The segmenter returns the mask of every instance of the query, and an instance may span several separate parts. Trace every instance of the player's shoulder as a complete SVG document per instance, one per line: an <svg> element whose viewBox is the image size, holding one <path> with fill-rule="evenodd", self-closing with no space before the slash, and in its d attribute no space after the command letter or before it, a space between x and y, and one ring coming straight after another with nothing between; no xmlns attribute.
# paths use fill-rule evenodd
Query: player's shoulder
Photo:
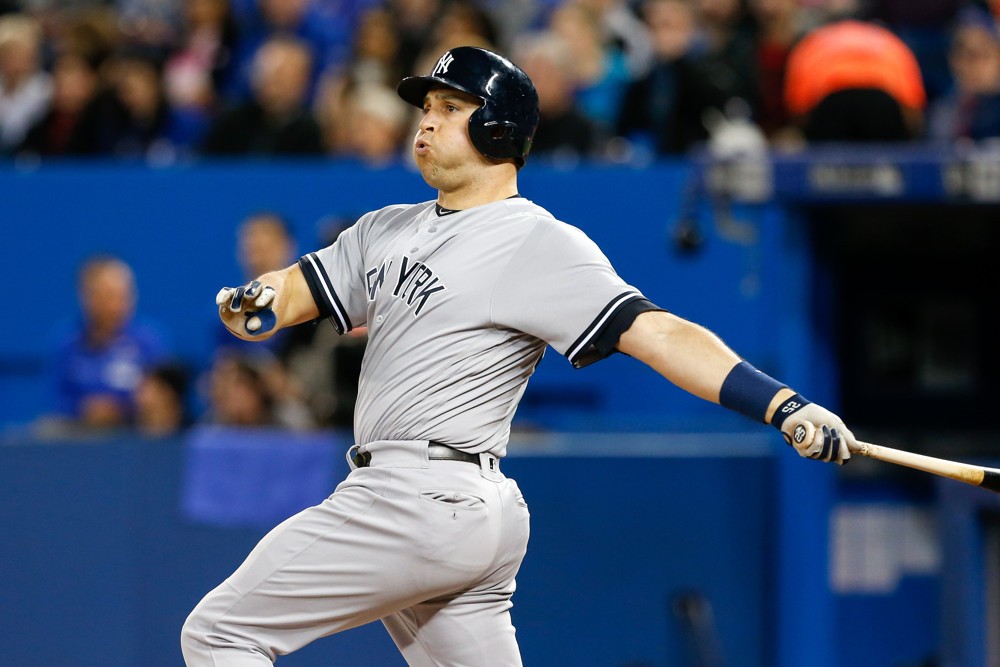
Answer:
<svg viewBox="0 0 1000 667"><path fill-rule="evenodd" d="M393 204L370 212L363 216L359 222L364 222L370 225L389 225L407 222L426 212L434 205L434 200L412 204Z"/></svg>
<svg viewBox="0 0 1000 667"><path fill-rule="evenodd" d="M584 232L575 226L556 217L548 210L528 199L519 198L509 200L507 204L512 214L523 221L531 224L534 228L535 233L539 235L570 236L585 236Z"/></svg>
<svg viewBox="0 0 1000 667"><path fill-rule="evenodd" d="M512 224L542 229L551 228L559 228L566 225L545 208L524 197L518 197L505 200L501 203L506 214L502 217Z"/></svg>
<svg viewBox="0 0 1000 667"><path fill-rule="evenodd" d="M387 235L392 235L412 224L419 217L426 214L433 207L434 201L428 201L414 204L395 204L371 211L361 216L354 225L356 234L367 243Z"/></svg>

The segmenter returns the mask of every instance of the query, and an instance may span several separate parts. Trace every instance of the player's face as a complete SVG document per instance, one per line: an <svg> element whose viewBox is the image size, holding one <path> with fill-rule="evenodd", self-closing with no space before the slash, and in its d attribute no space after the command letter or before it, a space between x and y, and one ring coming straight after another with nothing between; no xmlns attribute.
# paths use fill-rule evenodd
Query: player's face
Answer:
<svg viewBox="0 0 1000 667"><path fill-rule="evenodd" d="M414 140L413 151L416 163L428 184L441 190L450 190L464 182L473 170L489 163L472 145L468 130L470 116L481 105L476 98L451 89L433 89L425 97L422 117Z"/></svg>

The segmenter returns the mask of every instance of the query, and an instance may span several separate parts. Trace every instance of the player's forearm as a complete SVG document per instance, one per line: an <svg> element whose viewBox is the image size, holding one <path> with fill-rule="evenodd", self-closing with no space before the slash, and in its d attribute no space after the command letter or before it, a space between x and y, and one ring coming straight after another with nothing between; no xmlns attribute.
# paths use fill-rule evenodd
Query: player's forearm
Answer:
<svg viewBox="0 0 1000 667"><path fill-rule="evenodd" d="M262 284L272 286L276 292L273 308L276 316L276 323L275 330L313 320L320 315L298 263L281 270L265 274L258 279Z"/></svg>
<svg viewBox="0 0 1000 667"><path fill-rule="evenodd" d="M621 337L618 344L619 350L647 364L681 389L707 400L718 403L720 390L730 371L742 360L714 334L705 328L669 313L658 311L649 311L638 316L631 326Z"/></svg>
<svg viewBox="0 0 1000 667"><path fill-rule="evenodd" d="M722 386L742 359L713 333L701 326L665 312L651 311L637 317L631 328L622 335L618 346L619 350L644 362L679 387L706 400L719 403ZM777 408L796 393L785 386L775 391L762 418L769 424Z"/></svg>

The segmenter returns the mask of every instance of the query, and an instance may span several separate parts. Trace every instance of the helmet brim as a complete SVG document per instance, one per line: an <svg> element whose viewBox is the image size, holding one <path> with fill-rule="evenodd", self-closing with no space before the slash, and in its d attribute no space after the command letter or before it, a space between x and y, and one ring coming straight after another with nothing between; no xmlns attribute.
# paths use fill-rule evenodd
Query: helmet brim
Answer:
<svg viewBox="0 0 1000 667"><path fill-rule="evenodd" d="M426 95L432 88L450 88L464 93L481 100L480 95L451 81L439 77L423 76L405 77L397 86L397 92L404 101L418 108L423 108Z"/></svg>

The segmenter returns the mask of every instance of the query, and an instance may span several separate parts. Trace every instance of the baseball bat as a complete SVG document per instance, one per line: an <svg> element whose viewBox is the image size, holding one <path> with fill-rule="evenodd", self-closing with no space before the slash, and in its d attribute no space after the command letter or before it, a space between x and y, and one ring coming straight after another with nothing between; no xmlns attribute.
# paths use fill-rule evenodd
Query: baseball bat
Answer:
<svg viewBox="0 0 1000 667"><path fill-rule="evenodd" d="M973 486L977 486L1000 494L1000 470L981 466L928 456L858 441L858 447L851 451L867 457L907 467L956 480Z"/></svg>
<svg viewBox="0 0 1000 667"><path fill-rule="evenodd" d="M991 468L933 457L858 441L857 447L851 448L851 452L870 458L907 467L948 478L995 492L1000 494L1000 469ZM816 434L812 423L804 422L795 427L808 427L793 433L796 441L801 442Z"/></svg>

